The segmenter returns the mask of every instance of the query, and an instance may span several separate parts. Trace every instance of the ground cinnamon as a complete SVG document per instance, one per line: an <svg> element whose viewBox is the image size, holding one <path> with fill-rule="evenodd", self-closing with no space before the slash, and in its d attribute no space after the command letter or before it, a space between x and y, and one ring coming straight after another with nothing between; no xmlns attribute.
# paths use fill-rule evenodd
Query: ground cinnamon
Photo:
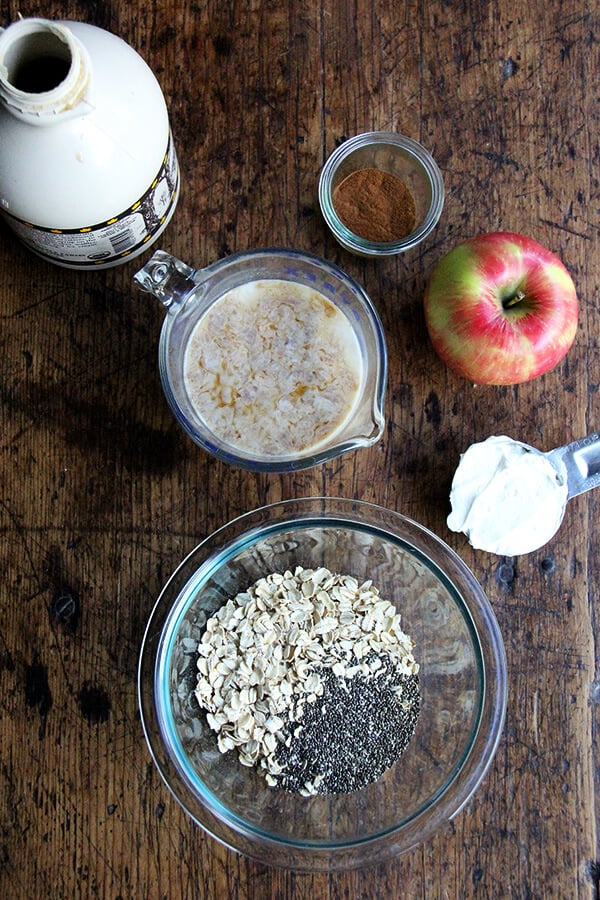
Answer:
<svg viewBox="0 0 600 900"><path fill-rule="evenodd" d="M416 212L414 198L408 187L398 176L383 170L372 168L364 168L355 171L345 177L334 190L332 200L336 213L345 226L358 237L375 242L391 242L405 237L414 229Z"/></svg>

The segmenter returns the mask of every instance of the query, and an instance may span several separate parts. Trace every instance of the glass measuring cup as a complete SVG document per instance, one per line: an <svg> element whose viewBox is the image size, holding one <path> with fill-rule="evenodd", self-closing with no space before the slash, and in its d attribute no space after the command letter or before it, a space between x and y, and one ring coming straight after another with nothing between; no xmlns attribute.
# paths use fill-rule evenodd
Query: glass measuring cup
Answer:
<svg viewBox="0 0 600 900"><path fill-rule="evenodd" d="M384 425L383 406L387 372L387 353L383 329L378 315L369 297L358 283L336 266L314 255L294 250L275 248L237 253L201 269L194 269L164 251L156 251L144 267L134 275L134 280L141 289L152 294L163 303L167 311L159 341L159 368L164 393L177 420L192 440L208 452L231 464L256 471L282 472L310 467L333 458L344 452L371 445L382 436ZM333 314L340 313L358 348L358 388L349 412L333 425L331 431L314 444L292 450L257 452L231 440L217 429L207 424L206 412L197 401L192 402L186 371L186 350L203 317L207 316L217 302L234 290L258 283L270 285L271 291L281 281L317 293ZM274 392L272 417L278 417L278 398ZM253 340L241 349L250 356L254 351ZM280 323L275 320L271 324L276 332ZM231 357L235 358L238 348L232 348ZM274 391L279 390L274 377ZM330 364L336 366L333 355Z"/></svg>

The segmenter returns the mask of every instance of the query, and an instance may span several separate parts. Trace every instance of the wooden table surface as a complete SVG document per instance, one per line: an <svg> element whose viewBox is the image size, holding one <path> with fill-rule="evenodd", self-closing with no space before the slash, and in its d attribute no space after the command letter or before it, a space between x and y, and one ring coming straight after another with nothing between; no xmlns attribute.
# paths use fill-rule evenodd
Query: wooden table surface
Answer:
<svg viewBox="0 0 600 900"><path fill-rule="evenodd" d="M174 218L158 245L196 267L242 249L276 244L312 251L335 261L363 284L381 314L388 342L387 430L378 445L295 475L252 474L223 465L192 444L176 426L161 392L156 357L163 310L154 299L133 289L132 276L149 254L115 269L83 273L52 266L30 254L3 226L0 235L1 546L0 659L0 879L5 897L200 898L543 898L600 897L600 724L599 496L593 492L570 501L561 531L542 550L511 560L476 551L446 527L449 485L460 454L474 441L502 432L546 450L598 429L600 274L600 4L595 0L429 0L316 0L245 0L25 3L9 2L2 7L2 25L22 14L89 21L118 34L140 52L158 76L167 100L182 171L182 195ZM301 874L260 865L230 852L192 824L161 782L144 741L136 699L136 669L143 628L160 588L183 557L205 535L245 510L279 499L317 494L354 497L390 507L418 520L448 542L474 571L494 607L506 644L510 687L506 725L496 757L479 790L454 821L416 850L373 868L329 875ZM463 238L499 228L529 234L559 254L573 275L581 301L580 327L572 350L555 371L519 387L475 387L446 370L429 345L421 304L427 277L437 259ZM431 149L443 173L448 196L439 226L422 247L394 260L363 261L338 248L317 210L317 178L326 157L343 139L366 130L400 131Z"/></svg>

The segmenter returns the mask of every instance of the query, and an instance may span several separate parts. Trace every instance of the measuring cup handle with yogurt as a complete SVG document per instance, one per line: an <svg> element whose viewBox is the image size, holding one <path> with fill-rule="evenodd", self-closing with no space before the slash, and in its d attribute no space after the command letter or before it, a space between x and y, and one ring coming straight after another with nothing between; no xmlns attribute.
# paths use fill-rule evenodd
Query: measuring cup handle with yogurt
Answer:
<svg viewBox="0 0 600 900"><path fill-rule="evenodd" d="M482 442L472 444L462 456L452 482L450 498L452 510L446 523L451 530L465 533L473 547L500 555L513 556L525 554L540 548L551 539L560 527L568 500L600 484L600 433L595 433L545 453L507 436L493 436Z"/></svg>
<svg viewBox="0 0 600 900"><path fill-rule="evenodd" d="M576 496L600 485L600 432L597 432L555 449L545 454L559 472L563 469L568 487L568 499Z"/></svg>

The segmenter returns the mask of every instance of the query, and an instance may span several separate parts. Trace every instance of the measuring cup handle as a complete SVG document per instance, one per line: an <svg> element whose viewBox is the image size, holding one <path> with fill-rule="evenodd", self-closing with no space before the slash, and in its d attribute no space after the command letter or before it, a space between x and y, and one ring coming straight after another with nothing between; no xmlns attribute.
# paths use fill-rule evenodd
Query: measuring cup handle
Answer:
<svg viewBox="0 0 600 900"><path fill-rule="evenodd" d="M547 454L552 461L562 464L566 470L569 499L600 485L600 432L596 432L562 447L556 449Z"/></svg>
<svg viewBox="0 0 600 900"><path fill-rule="evenodd" d="M168 308L181 304L198 283L197 271L165 251L157 250L143 268L133 275L134 282L143 290L152 294Z"/></svg>

